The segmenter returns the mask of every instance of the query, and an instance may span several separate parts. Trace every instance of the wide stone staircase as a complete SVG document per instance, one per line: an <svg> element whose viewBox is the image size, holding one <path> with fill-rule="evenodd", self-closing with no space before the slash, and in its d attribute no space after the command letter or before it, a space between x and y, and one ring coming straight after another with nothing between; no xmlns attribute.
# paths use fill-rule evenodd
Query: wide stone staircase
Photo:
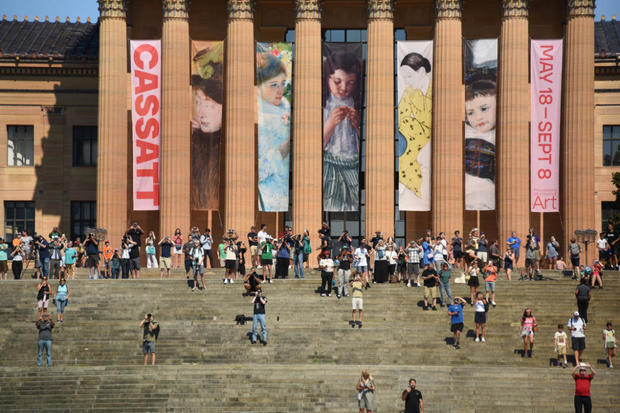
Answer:
<svg viewBox="0 0 620 413"><path fill-rule="evenodd" d="M546 281L507 281L502 273L497 284L497 306L488 312L487 343L473 342L473 307L465 306L465 329L460 351L452 347L446 308L422 311L423 288L408 288L401 284L374 284L364 295L364 328L351 328L351 298L321 297L316 292L320 279L318 272L310 271L305 280L277 280L262 287L269 301L267 307L268 346L249 344L250 324L236 325L236 314L252 315L251 297L244 297L242 283L222 284L220 269L207 273L207 290L192 292L181 272L175 272L172 279L160 280L157 271L144 271L141 280L89 280L82 270L75 281L69 281L71 296L64 320L54 330L52 368L36 367L36 280L0 281L0 411L137 411L298 412L357 412L355 384L362 369L369 369L377 384L375 412L397 412L405 408L400 396L410 377L415 377L424 396L425 412L571 412L574 387L569 370L554 365L553 335L559 322L565 324L576 307L574 292L576 283L557 272L546 272ZM620 325L620 273L605 272L605 288L593 290L584 360L592 364L598 373L591 386L595 412L620 412L620 374L605 365L601 333L608 319ZM161 325L156 367L142 365L140 320L150 311ZM522 345L518 335L520 318L525 307L531 308L540 325L533 358L521 358ZM453 294L468 297L470 288L463 284L452 284ZM55 318L56 308L50 304L50 312Z"/></svg>

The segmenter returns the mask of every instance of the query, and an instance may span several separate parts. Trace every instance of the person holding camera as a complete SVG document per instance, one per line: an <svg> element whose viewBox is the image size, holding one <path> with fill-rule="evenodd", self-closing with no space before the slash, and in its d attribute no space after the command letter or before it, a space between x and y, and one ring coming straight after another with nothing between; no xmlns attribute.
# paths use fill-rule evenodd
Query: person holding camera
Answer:
<svg viewBox="0 0 620 413"><path fill-rule="evenodd" d="M531 235L527 235L526 245L525 247L526 251L525 258L526 271L530 281L533 280L535 270L537 265L536 253L537 244L535 239Z"/></svg>
<svg viewBox="0 0 620 413"><path fill-rule="evenodd" d="M86 263L89 269L89 279L95 279L96 275L95 272L98 268L99 260L99 251L98 242L96 238L94 233L89 233L86 240L84 241L83 245L86 251L87 257Z"/></svg>
<svg viewBox="0 0 620 413"><path fill-rule="evenodd" d="M213 239L209 228L206 228L204 233L200 237L200 243L205 255L208 259L210 267L213 268L213 260L212 251ZM205 261L205 266L207 265Z"/></svg>
<svg viewBox="0 0 620 413"><path fill-rule="evenodd" d="M42 313L47 315L47 311L49 303L49 296L51 291L47 281L47 277L43 276L41 283L37 287L37 298L38 318L40 321Z"/></svg>
<svg viewBox="0 0 620 413"><path fill-rule="evenodd" d="M259 256L258 252L259 242L257 233L256 226L252 225L250 231L247 235L248 245L250 250L251 266L255 266L259 265Z"/></svg>
<svg viewBox="0 0 620 413"><path fill-rule="evenodd" d="M144 357L144 366L148 365L148 358L149 352L151 355L151 365L155 365L156 359L155 343L158 337L160 328L157 322L155 322L153 315L149 313L145 315L145 318L140 322L139 327L143 329L143 342L142 346Z"/></svg>
<svg viewBox="0 0 620 413"><path fill-rule="evenodd" d="M405 408L404 413L424 413L424 405L422 395L420 391L416 389L416 381L414 378L410 378L408 387L404 390L401 397L405 402Z"/></svg>
<svg viewBox="0 0 620 413"><path fill-rule="evenodd" d="M228 239L224 248L225 277L223 281L225 285L226 283L234 284L234 277L236 273L235 268L237 261L237 253L238 249L235 243L232 239Z"/></svg>
<svg viewBox="0 0 620 413"><path fill-rule="evenodd" d="M267 302L267 298L262 295L262 291L260 287L256 290L256 296L252 299L252 303L254 308L253 319L253 323L251 341L252 344L256 344L258 333L257 328L259 323L260 323L262 334L262 344L267 346L267 332L265 320L265 306Z"/></svg>
<svg viewBox="0 0 620 413"><path fill-rule="evenodd" d="M65 278L61 278L56 288L54 295L54 300L57 307L57 322L62 323L64 319L64 314L65 308L68 303L68 299L70 295L70 289L66 283Z"/></svg>
<svg viewBox="0 0 620 413"><path fill-rule="evenodd" d="M338 281L337 298L339 299L343 296L349 296L347 291L351 273L351 265L353 258L351 253L350 246L343 245L340 255L338 258Z"/></svg>
<svg viewBox="0 0 620 413"><path fill-rule="evenodd" d="M166 272L167 278L170 278L170 271L172 267L172 250L174 245L169 236L166 235L157 243L160 248L159 266L160 268L160 279L164 279L164 269Z"/></svg>
<svg viewBox="0 0 620 413"><path fill-rule="evenodd" d="M197 277L200 273L202 284L202 289L206 288L205 287L204 268L204 251L200 244L199 240L195 240L194 245L189 252L189 257L191 258L193 275L194 281L192 291L196 290L198 283Z"/></svg>
<svg viewBox="0 0 620 413"><path fill-rule="evenodd" d="M22 274L23 266L23 262L25 254L22 250L20 246L18 246L11 252L10 256L12 257L12 271L15 279L20 279Z"/></svg>
<svg viewBox="0 0 620 413"><path fill-rule="evenodd" d="M39 367L42 366L42 359L44 348L46 352L47 367L51 367L52 363L52 357L51 353L52 347L52 330L55 325L54 321L50 319L49 315L45 313L42 318L38 319L35 324L39 332L38 335L38 349L37 364Z"/></svg>
<svg viewBox="0 0 620 413"><path fill-rule="evenodd" d="M272 274L271 271L273 260L273 249L272 238L269 236L267 236L266 240L261 243L259 250L261 254L261 266L263 270L263 282L267 281L266 277L266 273L269 273L268 282L271 283Z"/></svg>
<svg viewBox="0 0 620 413"><path fill-rule="evenodd" d="M49 275L49 265L50 259L49 244L42 235L38 235L37 240L35 243L39 254L39 258L41 271L42 276L47 278ZM36 262L35 265L36 268Z"/></svg>
<svg viewBox="0 0 620 413"><path fill-rule="evenodd" d="M356 388L358 392L358 400L359 412L362 413L366 412L367 413L371 413L373 409L374 401L375 383L373 377L369 374L368 370L363 370L360 378L357 383Z"/></svg>
<svg viewBox="0 0 620 413"><path fill-rule="evenodd" d="M260 281L256 272L256 267L252 266L249 274L244 277L244 287L246 290L245 296L251 295L255 293L260 287Z"/></svg>
<svg viewBox="0 0 620 413"><path fill-rule="evenodd" d="M305 278L304 267L303 265L304 261L304 246L301 234L296 234L292 239L293 259L295 278Z"/></svg>
<svg viewBox="0 0 620 413"><path fill-rule="evenodd" d="M289 235L285 233L281 239L277 249L276 257L276 261L275 278L280 279L286 279L288 275L289 262L291 258L291 250L289 244L290 240Z"/></svg>

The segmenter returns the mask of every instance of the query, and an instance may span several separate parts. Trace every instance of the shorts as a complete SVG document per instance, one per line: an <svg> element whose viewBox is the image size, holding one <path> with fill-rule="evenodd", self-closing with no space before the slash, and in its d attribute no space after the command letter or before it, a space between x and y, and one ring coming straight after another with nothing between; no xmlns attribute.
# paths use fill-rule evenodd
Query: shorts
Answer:
<svg viewBox="0 0 620 413"><path fill-rule="evenodd" d="M308 260L309 254L304 253L303 256L303 262L306 262L307 264Z"/></svg>
<svg viewBox="0 0 620 413"><path fill-rule="evenodd" d="M134 258L131 258L130 261L130 270L135 270L139 271L140 269L140 258L138 257Z"/></svg>
<svg viewBox="0 0 620 413"><path fill-rule="evenodd" d="M225 259L220 258L219 260L220 268L224 268L225 266Z"/></svg>
<svg viewBox="0 0 620 413"><path fill-rule="evenodd" d="M435 299L437 298L437 287L428 287L424 286L424 298L426 299L430 298Z"/></svg>
<svg viewBox="0 0 620 413"><path fill-rule="evenodd" d="M88 254L86 262L87 263L87 267L94 267L98 266L99 260L99 256L96 254Z"/></svg>
<svg viewBox="0 0 620 413"><path fill-rule="evenodd" d="M495 288L496 282L488 281L486 281L485 284L485 291L488 291L495 292Z"/></svg>
<svg viewBox="0 0 620 413"><path fill-rule="evenodd" d="M605 348L608 349L612 349L616 348L616 346L615 342L611 341L610 342L606 342L605 344Z"/></svg>
<svg viewBox="0 0 620 413"><path fill-rule="evenodd" d="M244 275L246 274L245 265L244 263L238 263L237 267L237 271L240 275Z"/></svg>
<svg viewBox="0 0 620 413"><path fill-rule="evenodd" d="M147 354L149 353L154 354L155 352L155 342L153 341L148 341L144 340L142 345L143 353L143 354Z"/></svg>
<svg viewBox="0 0 620 413"><path fill-rule="evenodd" d="M513 248L513 251L515 258L519 258L520 256L520 249L518 248Z"/></svg>
<svg viewBox="0 0 620 413"><path fill-rule="evenodd" d="M373 392L369 391L363 393L362 397L360 397L358 401L359 409L364 409L372 411L375 409L373 408L374 402L374 396Z"/></svg>
<svg viewBox="0 0 620 413"><path fill-rule="evenodd" d="M270 259L261 258L261 265L264 266L268 265L272 265L273 261L274 260Z"/></svg>
<svg viewBox="0 0 620 413"><path fill-rule="evenodd" d="M368 272L368 266L366 265L362 265L357 267L358 269L358 273Z"/></svg>
<svg viewBox="0 0 620 413"><path fill-rule="evenodd" d="M159 267L163 269L163 268L167 269L171 269L172 266L171 259L170 257L164 257L160 256L159 259Z"/></svg>
<svg viewBox="0 0 620 413"><path fill-rule="evenodd" d="M573 267L579 267L580 265L580 257L578 256L574 256L576 257L571 256L570 260Z"/></svg>
<svg viewBox="0 0 620 413"><path fill-rule="evenodd" d="M183 250L182 247L177 248L177 247L176 245L174 249L173 247L173 254L178 255L179 255L183 254Z"/></svg>
<svg viewBox="0 0 620 413"><path fill-rule="evenodd" d="M192 267L192 261L187 259L184 260L184 265L186 273L189 272Z"/></svg>
<svg viewBox="0 0 620 413"><path fill-rule="evenodd" d="M200 264L199 266L196 262L196 264L192 264L193 274L194 275L204 275L204 264Z"/></svg>
<svg viewBox="0 0 620 413"><path fill-rule="evenodd" d="M229 270L233 270L234 272L235 268L236 260L224 260L225 264L225 268Z"/></svg>
<svg viewBox="0 0 620 413"><path fill-rule="evenodd" d="M43 308L47 309L48 308L49 300L38 300L38 309L42 309Z"/></svg>
<svg viewBox="0 0 620 413"><path fill-rule="evenodd" d="M486 312L475 312L474 322L479 324L486 323Z"/></svg>
<svg viewBox="0 0 620 413"><path fill-rule="evenodd" d="M41 263L39 259L36 259L35 262L35 267L33 268L37 269L40 269L41 267Z"/></svg>
<svg viewBox="0 0 620 413"><path fill-rule="evenodd" d="M486 252L477 252L476 255L482 262L487 262L488 258L488 253Z"/></svg>
<svg viewBox="0 0 620 413"><path fill-rule="evenodd" d="M6 261L0 261L0 272L8 272L8 261L4 260Z"/></svg>
<svg viewBox="0 0 620 413"><path fill-rule="evenodd" d="M464 327L464 323L460 322L462 323L459 323L451 324L451 329L450 327L451 332L461 331L462 332Z"/></svg>
<svg viewBox="0 0 620 413"><path fill-rule="evenodd" d="M111 269L110 268L110 260L106 259L104 259L104 268L107 270Z"/></svg>
<svg viewBox="0 0 620 413"><path fill-rule="evenodd" d="M479 281L478 276L470 276L470 278L468 282L468 285L471 287L478 287L479 285Z"/></svg>
<svg viewBox="0 0 620 413"><path fill-rule="evenodd" d="M526 258L525 263L526 267L535 267L536 261L536 259Z"/></svg>
<svg viewBox="0 0 620 413"><path fill-rule="evenodd" d="M419 263L408 263L407 266L407 271L408 275L419 275L420 266Z"/></svg>
<svg viewBox="0 0 620 413"><path fill-rule="evenodd" d="M507 271L509 269L511 270L515 268L513 268L513 264L512 262L508 262L504 261L504 267Z"/></svg>
<svg viewBox="0 0 620 413"><path fill-rule="evenodd" d="M251 245L250 248L250 252L251 256L258 256L259 254L258 250L258 246L254 245Z"/></svg>
<svg viewBox="0 0 620 413"><path fill-rule="evenodd" d="M566 355L567 353L567 347L565 343L563 344L558 344L557 347L557 354L560 355Z"/></svg>
<svg viewBox="0 0 620 413"><path fill-rule="evenodd" d="M75 263L67 264L66 262L65 266L66 270L70 270L73 271L75 266Z"/></svg>
<svg viewBox="0 0 620 413"><path fill-rule="evenodd" d="M541 250L536 249L535 252L535 260L538 261L539 261L541 256L540 251Z"/></svg>
<svg viewBox="0 0 620 413"><path fill-rule="evenodd" d="M459 259L463 258L464 254L463 251L459 250L455 251L453 251L453 255L455 259Z"/></svg>
<svg viewBox="0 0 620 413"><path fill-rule="evenodd" d="M575 351L582 351L586 349L585 337L578 338L574 337L572 337L572 349Z"/></svg>
<svg viewBox="0 0 620 413"><path fill-rule="evenodd" d="M363 298L359 297L353 297L352 300L352 309L355 310L363 310Z"/></svg>

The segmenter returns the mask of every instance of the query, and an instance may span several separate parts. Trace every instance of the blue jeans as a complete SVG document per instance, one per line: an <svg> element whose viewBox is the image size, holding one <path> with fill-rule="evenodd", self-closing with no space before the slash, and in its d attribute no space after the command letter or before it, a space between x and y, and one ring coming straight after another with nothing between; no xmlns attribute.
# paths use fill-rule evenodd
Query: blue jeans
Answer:
<svg viewBox="0 0 620 413"><path fill-rule="evenodd" d="M441 303L446 304L444 300L444 289L446 294L449 301L448 305L452 304L452 296L451 289L450 285L448 280L448 282L440 282L439 285L440 294L441 298Z"/></svg>
<svg viewBox="0 0 620 413"><path fill-rule="evenodd" d="M41 269L43 277L48 277L49 275L49 268L50 258L44 258L40 260L41 262Z"/></svg>
<svg viewBox="0 0 620 413"><path fill-rule="evenodd" d="M66 298L64 299L56 299L57 312L60 314L64 314L64 312L66 304Z"/></svg>
<svg viewBox="0 0 620 413"><path fill-rule="evenodd" d="M294 255L294 264L295 278L304 278L303 259L303 253L299 253Z"/></svg>
<svg viewBox="0 0 620 413"><path fill-rule="evenodd" d="M263 339L263 341L267 342L267 333L265 321L265 314L254 314L253 317L252 337L252 341L257 341L257 326L260 322Z"/></svg>
<svg viewBox="0 0 620 413"><path fill-rule="evenodd" d="M39 340L38 343L38 350L37 365L40 366L42 365L42 358L44 347L46 351L47 362L47 366L50 367L52 363L51 351L52 347L52 340Z"/></svg>

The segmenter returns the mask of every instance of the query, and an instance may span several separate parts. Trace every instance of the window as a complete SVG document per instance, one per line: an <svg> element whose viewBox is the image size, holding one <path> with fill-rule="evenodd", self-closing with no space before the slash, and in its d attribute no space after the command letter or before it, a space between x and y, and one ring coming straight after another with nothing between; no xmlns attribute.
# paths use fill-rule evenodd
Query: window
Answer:
<svg viewBox="0 0 620 413"><path fill-rule="evenodd" d="M620 201L614 201L612 202L601 202L601 220L602 218L601 226L601 230L603 231L607 230L607 223L611 222L617 225L617 221L620 216Z"/></svg>
<svg viewBox="0 0 620 413"><path fill-rule="evenodd" d="M5 226L4 231L7 242L11 242L22 230L27 230L30 235L34 234L35 222L35 209L34 202L30 201L4 201L5 215Z"/></svg>
<svg viewBox="0 0 620 413"><path fill-rule="evenodd" d="M7 130L8 140L7 144L8 166L33 166L34 137L34 130L33 126L15 125L7 125Z"/></svg>
<svg viewBox="0 0 620 413"><path fill-rule="evenodd" d="M79 236L83 241L85 238L86 228L96 228L96 203L93 201L71 201L71 239L74 240Z"/></svg>
<svg viewBox="0 0 620 413"><path fill-rule="evenodd" d="M73 166L79 166L90 167L97 166L97 126L74 126L73 131Z"/></svg>
<svg viewBox="0 0 620 413"><path fill-rule="evenodd" d="M603 166L620 166L620 125L605 125L603 128Z"/></svg>

